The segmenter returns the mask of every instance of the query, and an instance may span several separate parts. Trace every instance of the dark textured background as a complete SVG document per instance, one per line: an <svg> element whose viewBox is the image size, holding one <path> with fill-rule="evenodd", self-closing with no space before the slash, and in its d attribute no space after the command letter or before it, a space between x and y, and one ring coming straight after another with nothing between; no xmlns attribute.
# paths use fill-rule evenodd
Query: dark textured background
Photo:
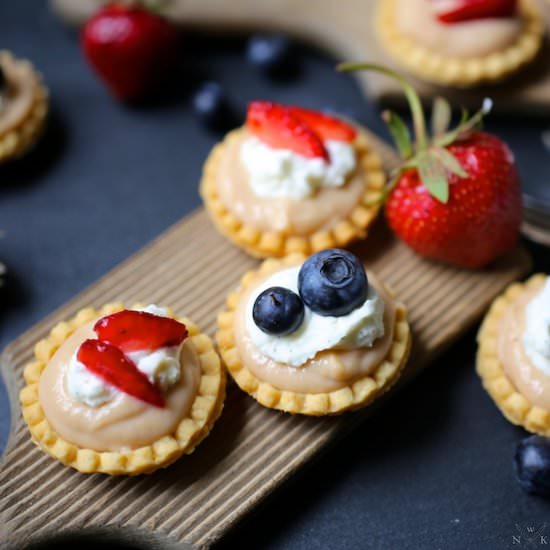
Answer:
<svg viewBox="0 0 550 550"><path fill-rule="evenodd" d="M334 73L335 60L303 46L296 49L301 71L297 78L281 82L268 81L245 64L242 39L212 39L196 34L188 36L181 55L181 76L161 100L140 108L127 108L113 102L83 62L75 36L48 12L45 1L0 2L0 45L32 60L44 75L53 97L53 114L49 131L39 149L23 162L0 170L0 228L5 232L0 244L0 257L11 270L2 298L0 345L4 345L198 205L197 185L203 160L218 137L202 128L191 111L189 93L202 78L218 79L225 87L240 113L249 99L262 97L346 111L386 137L375 107L365 101L351 77ZM479 549L512 547L512 537L519 527L539 526L550 519L550 502L524 495L513 477L512 458L516 444L525 433L506 422L484 393L474 372L475 330L364 424L270 498L221 545L303 549L328 548ZM514 118L503 119L491 116L487 128L505 137L515 150L526 187L550 185L550 155L544 152L539 137L549 120ZM2 386L0 393L0 447L4 445L9 425L7 397ZM537 269L549 269L548 253L533 246Z"/></svg>

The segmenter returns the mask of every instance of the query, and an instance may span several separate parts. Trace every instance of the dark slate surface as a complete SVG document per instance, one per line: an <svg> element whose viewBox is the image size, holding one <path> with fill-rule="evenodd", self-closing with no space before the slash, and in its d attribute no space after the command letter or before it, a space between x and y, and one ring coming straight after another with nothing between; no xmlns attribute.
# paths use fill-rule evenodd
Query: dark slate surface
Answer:
<svg viewBox="0 0 550 550"><path fill-rule="evenodd" d="M302 47L296 51L302 68L298 77L284 82L272 82L251 70L243 60L243 41L189 36L182 53L181 75L161 100L140 108L125 108L111 100L83 62L74 33L65 29L47 10L44 2L0 2L0 45L32 60L45 76L53 97L53 122L40 148L25 162L0 170L0 228L5 232L0 244L0 257L11 270L3 295L0 342L2 346L139 248L199 204L196 188L203 160L218 136L200 127L190 109L189 92L202 78L217 79L225 86L240 114L249 99L261 97L347 111L385 137L376 109L365 101L351 77L333 73L334 59ZM512 457L516 443L525 433L507 423L485 395L473 370L475 346L473 329L455 348L369 420L270 498L221 545L300 549L331 548L480 549L511 547L518 528L539 527L550 520L550 503L523 494L514 480ZM540 134L550 120L493 117L488 121L487 128L504 136L515 150L526 187L550 185L550 156L542 149ZM0 391L0 446L5 445L9 423L7 397L3 386ZM548 254L533 246L538 270L548 269Z"/></svg>

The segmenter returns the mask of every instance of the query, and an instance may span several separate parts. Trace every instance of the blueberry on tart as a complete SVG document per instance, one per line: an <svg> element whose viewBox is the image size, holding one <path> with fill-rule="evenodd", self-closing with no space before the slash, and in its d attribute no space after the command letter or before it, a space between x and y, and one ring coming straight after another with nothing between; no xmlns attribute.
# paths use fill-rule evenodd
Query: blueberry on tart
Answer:
<svg viewBox="0 0 550 550"><path fill-rule="evenodd" d="M411 344L411 336L405 308L371 272L367 272L359 259L349 252L341 249L327 249L309 257L299 254L290 255L282 259L268 259L256 270L245 274L237 291L228 296L226 310L219 314L217 341L224 362L238 386L264 406L288 412L319 416L338 413L367 405L390 388L400 375L407 361Z"/></svg>

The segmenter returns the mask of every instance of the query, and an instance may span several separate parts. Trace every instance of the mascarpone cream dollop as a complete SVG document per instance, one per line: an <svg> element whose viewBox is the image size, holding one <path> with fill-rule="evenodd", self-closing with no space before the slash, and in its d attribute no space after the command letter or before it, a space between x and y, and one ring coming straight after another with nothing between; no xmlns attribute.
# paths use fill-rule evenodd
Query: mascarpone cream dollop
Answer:
<svg viewBox="0 0 550 550"><path fill-rule="evenodd" d="M182 419L189 413L198 391L201 378L200 358L191 338L187 338L183 341L179 354L179 376L177 381L165 394L165 407L156 407L113 388L108 388L111 398L100 406L90 406L74 398L71 394L67 383L69 366L74 353L86 339L92 339L97 337L93 329L96 319L77 328L61 345L48 362L40 377L38 394L40 404L49 423L57 434L66 441L82 447L99 451L122 451L139 448L152 443L165 435L174 433Z"/></svg>
<svg viewBox="0 0 550 550"><path fill-rule="evenodd" d="M525 309L525 328L522 335L522 341L526 355L533 364L536 367L550 377L550 278L547 278L542 291L529 302Z"/></svg>
<svg viewBox="0 0 550 550"><path fill-rule="evenodd" d="M164 347L152 351L144 350L127 353L128 358L134 362L137 368L147 376L151 382L165 392L176 384L180 377L180 359L181 345ZM88 370L77 358L78 347L71 357L66 376L67 390L72 399L91 407L98 407L112 400L119 390ZM137 309L156 315L163 316L168 316L167 310L154 305L150 305L146 307Z"/></svg>
<svg viewBox="0 0 550 550"><path fill-rule="evenodd" d="M312 196L320 187L340 187L346 182L347 176L356 168L356 154L352 144L341 141L327 140L324 144L329 154L330 161L328 162L321 158L308 158L287 149L273 149L253 135L242 142L240 153L240 158L249 175L249 184L256 195L260 197L284 197L294 199L301 199Z"/></svg>
<svg viewBox="0 0 550 550"><path fill-rule="evenodd" d="M295 332L282 336L266 334L254 323L252 312L254 303L259 294L269 287L279 286L289 289L298 294L298 276L301 266L296 266L273 273L256 288L249 298L246 313L246 328L253 345L266 356L275 361L299 368L322 351L336 349L347 350L372 347L375 341L384 335L384 302L374 287L369 285L368 295L363 305L342 316L323 316L316 313L306 306L303 323Z"/></svg>

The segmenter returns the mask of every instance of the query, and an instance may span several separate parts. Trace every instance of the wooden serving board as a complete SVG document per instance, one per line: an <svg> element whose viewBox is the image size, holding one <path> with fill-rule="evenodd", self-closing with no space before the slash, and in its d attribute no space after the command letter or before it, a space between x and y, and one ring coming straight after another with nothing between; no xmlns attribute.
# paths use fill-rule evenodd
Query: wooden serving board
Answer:
<svg viewBox="0 0 550 550"><path fill-rule="evenodd" d="M330 52L336 60L363 61L377 62L401 70L379 45L373 29L373 18L376 0L262 0L193 0L169 0L164 11L169 18L184 26L224 32L263 30L284 31ZM467 90L444 88L411 78L422 97L426 100L438 95L446 96L453 104L478 109L484 96L493 97L496 110L513 112L550 113L550 44L547 39L545 45L536 62L504 83ZM403 91L391 80L376 73L357 73L361 87L371 98L392 103L403 103ZM50 0L54 10L72 25L79 25L108 0ZM550 28L550 3L546 0L536 0L545 16Z"/></svg>
<svg viewBox="0 0 550 550"><path fill-rule="evenodd" d="M111 477L100 474L84 476L45 455L32 443L21 416L17 395L22 383L23 366L32 356L34 342L43 337L56 322L71 317L78 309L114 300L166 304L197 321L210 335L214 333L216 316L228 291L236 286L242 273L258 264L218 235L202 208L183 219L160 237L10 344L2 355L2 369L11 399L13 424L8 445L0 465L0 541L6 541L8 547L21 548L24 543L52 534L88 531L118 533L129 541L133 537L163 548L174 544L205 548L215 542L259 502L337 436L362 420L373 407L339 417L313 418L293 416L263 408L231 383L223 413L211 434L191 456L185 456L167 469L136 478ZM488 270L472 272L423 261L393 237L381 222L366 241L355 249L407 305L414 339L412 356L403 376L404 382L432 361L480 317L489 303L507 284L528 272L531 260L520 247ZM373 137L373 145L382 153L387 168L396 161L391 150ZM395 395L395 389L379 401Z"/></svg>

